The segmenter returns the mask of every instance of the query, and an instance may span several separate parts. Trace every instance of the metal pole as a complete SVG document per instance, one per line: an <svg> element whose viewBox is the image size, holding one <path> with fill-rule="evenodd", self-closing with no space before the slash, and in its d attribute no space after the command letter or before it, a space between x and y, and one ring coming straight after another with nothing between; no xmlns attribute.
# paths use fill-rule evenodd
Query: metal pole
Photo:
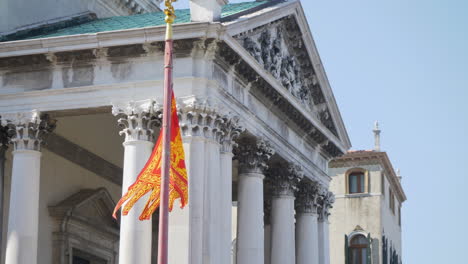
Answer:
<svg viewBox="0 0 468 264"><path fill-rule="evenodd" d="M170 166L170 152L171 130L172 77L172 71L173 67L172 62L173 47L172 32L172 25L174 18L174 11L171 4L171 0L166 0L166 6L169 7L165 10L166 16L166 31L165 50L164 85L164 92L162 130L163 135L162 164L161 187L160 210L159 227L158 250L158 264L167 264L168 256L168 216L169 188Z"/></svg>

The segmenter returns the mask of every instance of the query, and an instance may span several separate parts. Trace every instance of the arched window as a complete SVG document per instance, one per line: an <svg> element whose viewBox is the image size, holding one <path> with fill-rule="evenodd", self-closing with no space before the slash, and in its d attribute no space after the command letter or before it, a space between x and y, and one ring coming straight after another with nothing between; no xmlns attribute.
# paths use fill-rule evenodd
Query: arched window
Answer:
<svg viewBox="0 0 468 264"><path fill-rule="evenodd" d="M362 193L366 192L366 178L367 178L364 172L362 171L358 171L356 172L351 172L348 177L348 190L349 194Z"/></svg>
<svg viewBox="0 0 468 264"><path fill-rule="evenodd" d="M363 235L356 235L352 237L352 238L349 245L349 264L371 264L367 262L368 248L368 239Z"/></svg>

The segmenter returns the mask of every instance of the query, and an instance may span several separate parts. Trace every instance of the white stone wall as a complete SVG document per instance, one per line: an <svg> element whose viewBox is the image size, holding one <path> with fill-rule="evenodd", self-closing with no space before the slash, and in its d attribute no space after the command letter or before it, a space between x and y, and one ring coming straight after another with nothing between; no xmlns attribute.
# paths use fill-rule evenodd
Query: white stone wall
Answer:
<svg viewBox="0 0 468 264"><path fill-rule="evenodd" d="M345 253L344 249L345 235L350 235L358 225L363 229L366 236L370 232L372 238L377 239L374 243L378 243L379 247L378 252L373 251L372 256L373 260L378 258L381 254L381 225L382 219L380 210L381 206L380 183L381 179L380 172L380 166L376 165L370 165L366 166L358 166L358 168L362 168L368 171L369 175L369 185L370 193L364 194L346 195L346 186L345 173L353 167L337 168L333 168L329 169L329 174L333 177L329 188L336 196L336 200L331 210L330 221L330 254L331 264L341 264L345 263Z"/></svg>
<svg viewBox="0 0 468 264"><path fill-rule="evenodd" d="M396 249L397 253L401 260L402 256L401 231L402 230L398 223L398 208L400 203L394 194L395 204L395 213L392 213L389 205L390 201L389 192L389 186L388 178L384 177L385 194L381 204L382 224L382 229L389 242L388 249L390 253L390 245L392 245L392 248Z"/></svg>

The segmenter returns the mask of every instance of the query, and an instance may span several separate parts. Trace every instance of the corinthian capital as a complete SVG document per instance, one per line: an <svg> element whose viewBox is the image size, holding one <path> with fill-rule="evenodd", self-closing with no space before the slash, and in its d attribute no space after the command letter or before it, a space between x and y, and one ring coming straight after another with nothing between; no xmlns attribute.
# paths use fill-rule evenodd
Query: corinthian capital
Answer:
<svg viewBox="0 0 468 264"><path fill-rule="evenodd" d="M196 99L184 103L179 109L179 121L183 136L201 137L218 142L220 142L224 134L223 130L224 120L215 107L211 106L208 102Z"/></svg>
<svg viewBox="0 0 468 264"><path fill-rule="evenodd" d="M268 143L262 139L257 139L249 137L242 137L237 141L238 145L234 149L234 153L236 157L239 161L239 169L240 173L264 173L268 167L267 162L275 152Z"/></svg>
<svg viewBox="0 0 468 264"><path fill-rule="evenodd" d="M283 196L281 195L293 196L297 189L299 183L303 177L303 175L301 167L293 163L287 162L275 162L268 168L267 173L267 183L271 190L274 196Z"/></svg>
<svg viewBox="0 0 468 264"><path fill-rule="evenodd" d="M296 196L295 206L298 213L317 213L318 204L319 200L319 187L317 183L313 182L305 181L303 180L299 185L299 187Z"/></svg>
<svg viewBox="0 0 468 264"><path fill-rule="evenodd" d="M44 136L50 132L55 128L56 120L50 119L48 115L41 115L39 111L33 110L35 111L28 112L10 113L2 114L2 125L6 127L10 141L14 146L14 150L31 150L40 151Z"/></svg>
<svg viewBox="0 0 468 264"><path fill-rule="evenodd" d="M153 141L154 137L154 132L153 127L160 124L160 120L158 117L160 113L155 109L160 109L153 100L144 100L140 101L134 101L130 102L113 104L112 112L114 116L121 116L118 120L118 125L123 129L118 133L121 135L125 135L125 141L133 141L137 140L148 141Z"/></svg>
<svg viewBox="0 0 468 264"><path fill-rule="evenodd" d="M328 191L326 188L322 187L318 200L319 200L318 205L319 205L318 210L319 216L319 220L323 221L327 220L330 214L329 210L334 207L332 206L335 201L335 197L333 193Z"/></svg>
<svg viewBox="0 0 468 264"><path fill-rule="evenodd" d="M237 144L233 141L245 130L239 124L239 118L236 116L226 116L224 117L223 118L224 122L222 126L222 130L223 134L220 141L221 145L221 152L226 153L230 153L233 151L233 147Z"/></svg>

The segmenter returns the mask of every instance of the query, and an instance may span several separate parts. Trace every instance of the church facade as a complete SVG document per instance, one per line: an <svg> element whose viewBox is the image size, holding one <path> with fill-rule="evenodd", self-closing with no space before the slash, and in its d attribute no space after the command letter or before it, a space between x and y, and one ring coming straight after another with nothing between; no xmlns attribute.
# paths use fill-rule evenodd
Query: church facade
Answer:
<svg viewBox="0 0 468 264"><path fill-rule="evenodd" d="M239 264L330 263L330 252L328 216L335 198L329 189L328 162L349 150L350 142L299 1L260 1L231 4L221 0L193 0L190 9L178 10L174 28L174 87L189 179L189 204L183 211L176 206L170 215L169 234L169 262L173 264ZM132 16L100 17L84 20L75 19L39 29L2 34L0 45L1 187L2 221L2 260L9 264L104 264L155 263L157 243L157 216L150 221L139 221L138 216L145 201L138 202L130 214L115 221L110 217L115 203L133 182L149 157L159 132L163 81L164 13L147 11Z"/></svg>

